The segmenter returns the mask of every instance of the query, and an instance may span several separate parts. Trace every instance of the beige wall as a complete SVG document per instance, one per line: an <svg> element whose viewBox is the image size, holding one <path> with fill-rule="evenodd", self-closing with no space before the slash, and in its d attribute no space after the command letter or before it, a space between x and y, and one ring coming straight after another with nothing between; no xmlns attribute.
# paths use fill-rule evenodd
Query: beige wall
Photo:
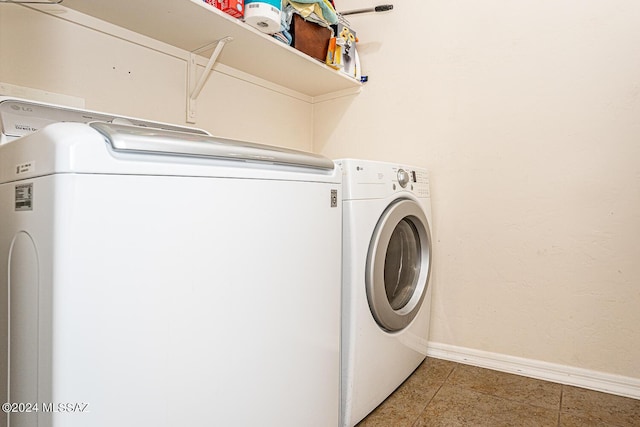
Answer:
<svg viewBox="0 0 640 427"><path fill-rule="evenodd" d="M88 109L103 111L174 123L185 123L186 111L187 53L123 30L113 29L120 39L104 32L112 30L111 26L101 26L100 32L67 20L79 14L57 6L43 9L56 11L54 17L19 5L0 3L0 82L84 98ZM312 108L310 103L219 72L213 72L198 101L198 116L196 126L221 136L310 150L312 146ZM80 23L92 24L94 20L86 19Z"/></svg>
<svg viewBox="0 0 640 427"><path fill-rule="evenodd" d="M218 72L213 75L200 98L197 125L218 135L318 151L332 157L358 157L423 165L431 168L434 221L434 317L431 339L437 342L640 378L640 104L640 4L635 0L437 1L406 0L395 3L393 13L350 17L360 37L359 49L369 82L361 94L313 105L307 102ZM141 40L127 41L16 5L0 4L0 81L85 98L87 108L184 124L186 65L184 57L149 48ZM369 0L342 0L342 10L378 4Z"/></svg>
<svg viewBox="0 0 640 427"><path fill-rule="evenodd" d="M434 315L430 340L441 343L640 378L640 136L640 3L634 0L455 1L396 1L393 13L355 16L349 19L358 32L364 73L371 78L361 95L315 105L315 149L331 157L360 157L422 165L431 168L434 221Z"/></svg>

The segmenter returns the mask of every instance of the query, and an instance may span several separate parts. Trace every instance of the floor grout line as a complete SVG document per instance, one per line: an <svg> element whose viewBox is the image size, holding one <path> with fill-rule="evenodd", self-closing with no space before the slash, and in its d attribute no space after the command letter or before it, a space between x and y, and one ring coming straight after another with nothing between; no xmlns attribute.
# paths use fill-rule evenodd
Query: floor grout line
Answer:
<svg viewBox="0 0 640 427"><path fill-rule="evenodd" d="M554 409L547 406L538 405L526 402L520 399L514 398L507 396L500 396L493 393L489 391L485 391L479 390L462 385L454 384L449 384L449 386L458 388L482 395L502 400L516 404L546 410L552 410ZM445 384L453 372L460 364L456 362L456 368L454 368L445 381ZM530 378L531 380L544 382L545 383L550 383L549 381L539 380L534 378ZM516 374L509 374L509 375L519 376ZM481 369L487 369L486 367ZM490 369L487 370L491 371ZM562 390L561 393L562 396Z"/></svg>
<svg viewBox="0 0 640 427"><path fill-rule="evenodd" d="M561 385L560 400L558 411L558 419L557 426L560 427L561 419L562 408L564 389L565 385Z"/></svg>
<svg viewBox="0 0 640 427"><path fill-rule="evenodd" d="M458 367L460 363L455 363L455 365L451 370L444 380L437 389L433 395L427 402L424 406L421 411L417 416L415 420L413 421L412 426L415 426L418 422L422 413L426 410L429 405L437 395L445 384L446 384L449 378Z"/></svg>

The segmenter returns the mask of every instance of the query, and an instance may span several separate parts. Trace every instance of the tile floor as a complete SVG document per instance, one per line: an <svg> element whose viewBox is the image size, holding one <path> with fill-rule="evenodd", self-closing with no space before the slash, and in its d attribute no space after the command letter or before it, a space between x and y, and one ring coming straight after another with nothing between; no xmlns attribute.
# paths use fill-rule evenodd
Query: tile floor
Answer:
<svg viewBox="0 0 640 427"><path fill-rule="evenodd" d="M432 358L427 358L419 368L386 400L358 425L358 427L383 426L387 427L458 426L547 426L562 427L603 426L640 426L640 400L617 396L480 368Z"/></svg>

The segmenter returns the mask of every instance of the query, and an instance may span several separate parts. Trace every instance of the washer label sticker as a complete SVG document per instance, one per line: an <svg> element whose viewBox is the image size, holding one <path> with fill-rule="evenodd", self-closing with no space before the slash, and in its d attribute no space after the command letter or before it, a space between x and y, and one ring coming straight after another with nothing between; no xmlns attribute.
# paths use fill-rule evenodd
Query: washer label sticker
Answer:
<svg viewBox="0 0 640 427"><path fill-rule="evenodd" d="M30 173L35 171L35 162L31 161L31 162L24 163L22 164L16 165L16 175L20 175Z"/></svg>
<svg viewBox="0 0 640 427"><path fill-rule="evenodd" d="M338 206L337 190L335 189L331 189L330 204L331 208L334 208Z"/></svg>
<svg viewBox="0 0 640 427"><path fill-rule="evenodd" d="M33 183L28 184L21 184L15 186L15 211L33 211Z"/></svg>

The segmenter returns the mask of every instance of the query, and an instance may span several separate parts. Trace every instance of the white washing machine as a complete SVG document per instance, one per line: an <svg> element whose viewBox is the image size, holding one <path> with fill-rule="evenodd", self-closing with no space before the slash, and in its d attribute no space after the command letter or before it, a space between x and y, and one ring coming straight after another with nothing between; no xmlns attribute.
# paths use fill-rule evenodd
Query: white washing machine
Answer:
<svg viewBox="0 0 640 427"><path fill-rule="evenodd" d="M331 160L313 154L211 137L198 130L168 128L158 123L114 124L116 117L102 114L102 122L84 123L95 119L97 114L8 99L0 100L0 117L5 130L26 135L6 138L0 149L0 376L0 401L16 403L3 416L11 427L40 425L73 427L80 426L333 426L339 423L341 232L341 174Z"/></svg>
<svg viewBox="0 0 640 427"><path fill-rule="evenodd" d="M350 427L355 425L392 393L421 363L426 356L430 317L431 289L429 282L431 263L431 215L428 172L424 169L410 166L361 160L346 159L335 161L343 170L343 293L342 344L341 425Z"/></svg>

